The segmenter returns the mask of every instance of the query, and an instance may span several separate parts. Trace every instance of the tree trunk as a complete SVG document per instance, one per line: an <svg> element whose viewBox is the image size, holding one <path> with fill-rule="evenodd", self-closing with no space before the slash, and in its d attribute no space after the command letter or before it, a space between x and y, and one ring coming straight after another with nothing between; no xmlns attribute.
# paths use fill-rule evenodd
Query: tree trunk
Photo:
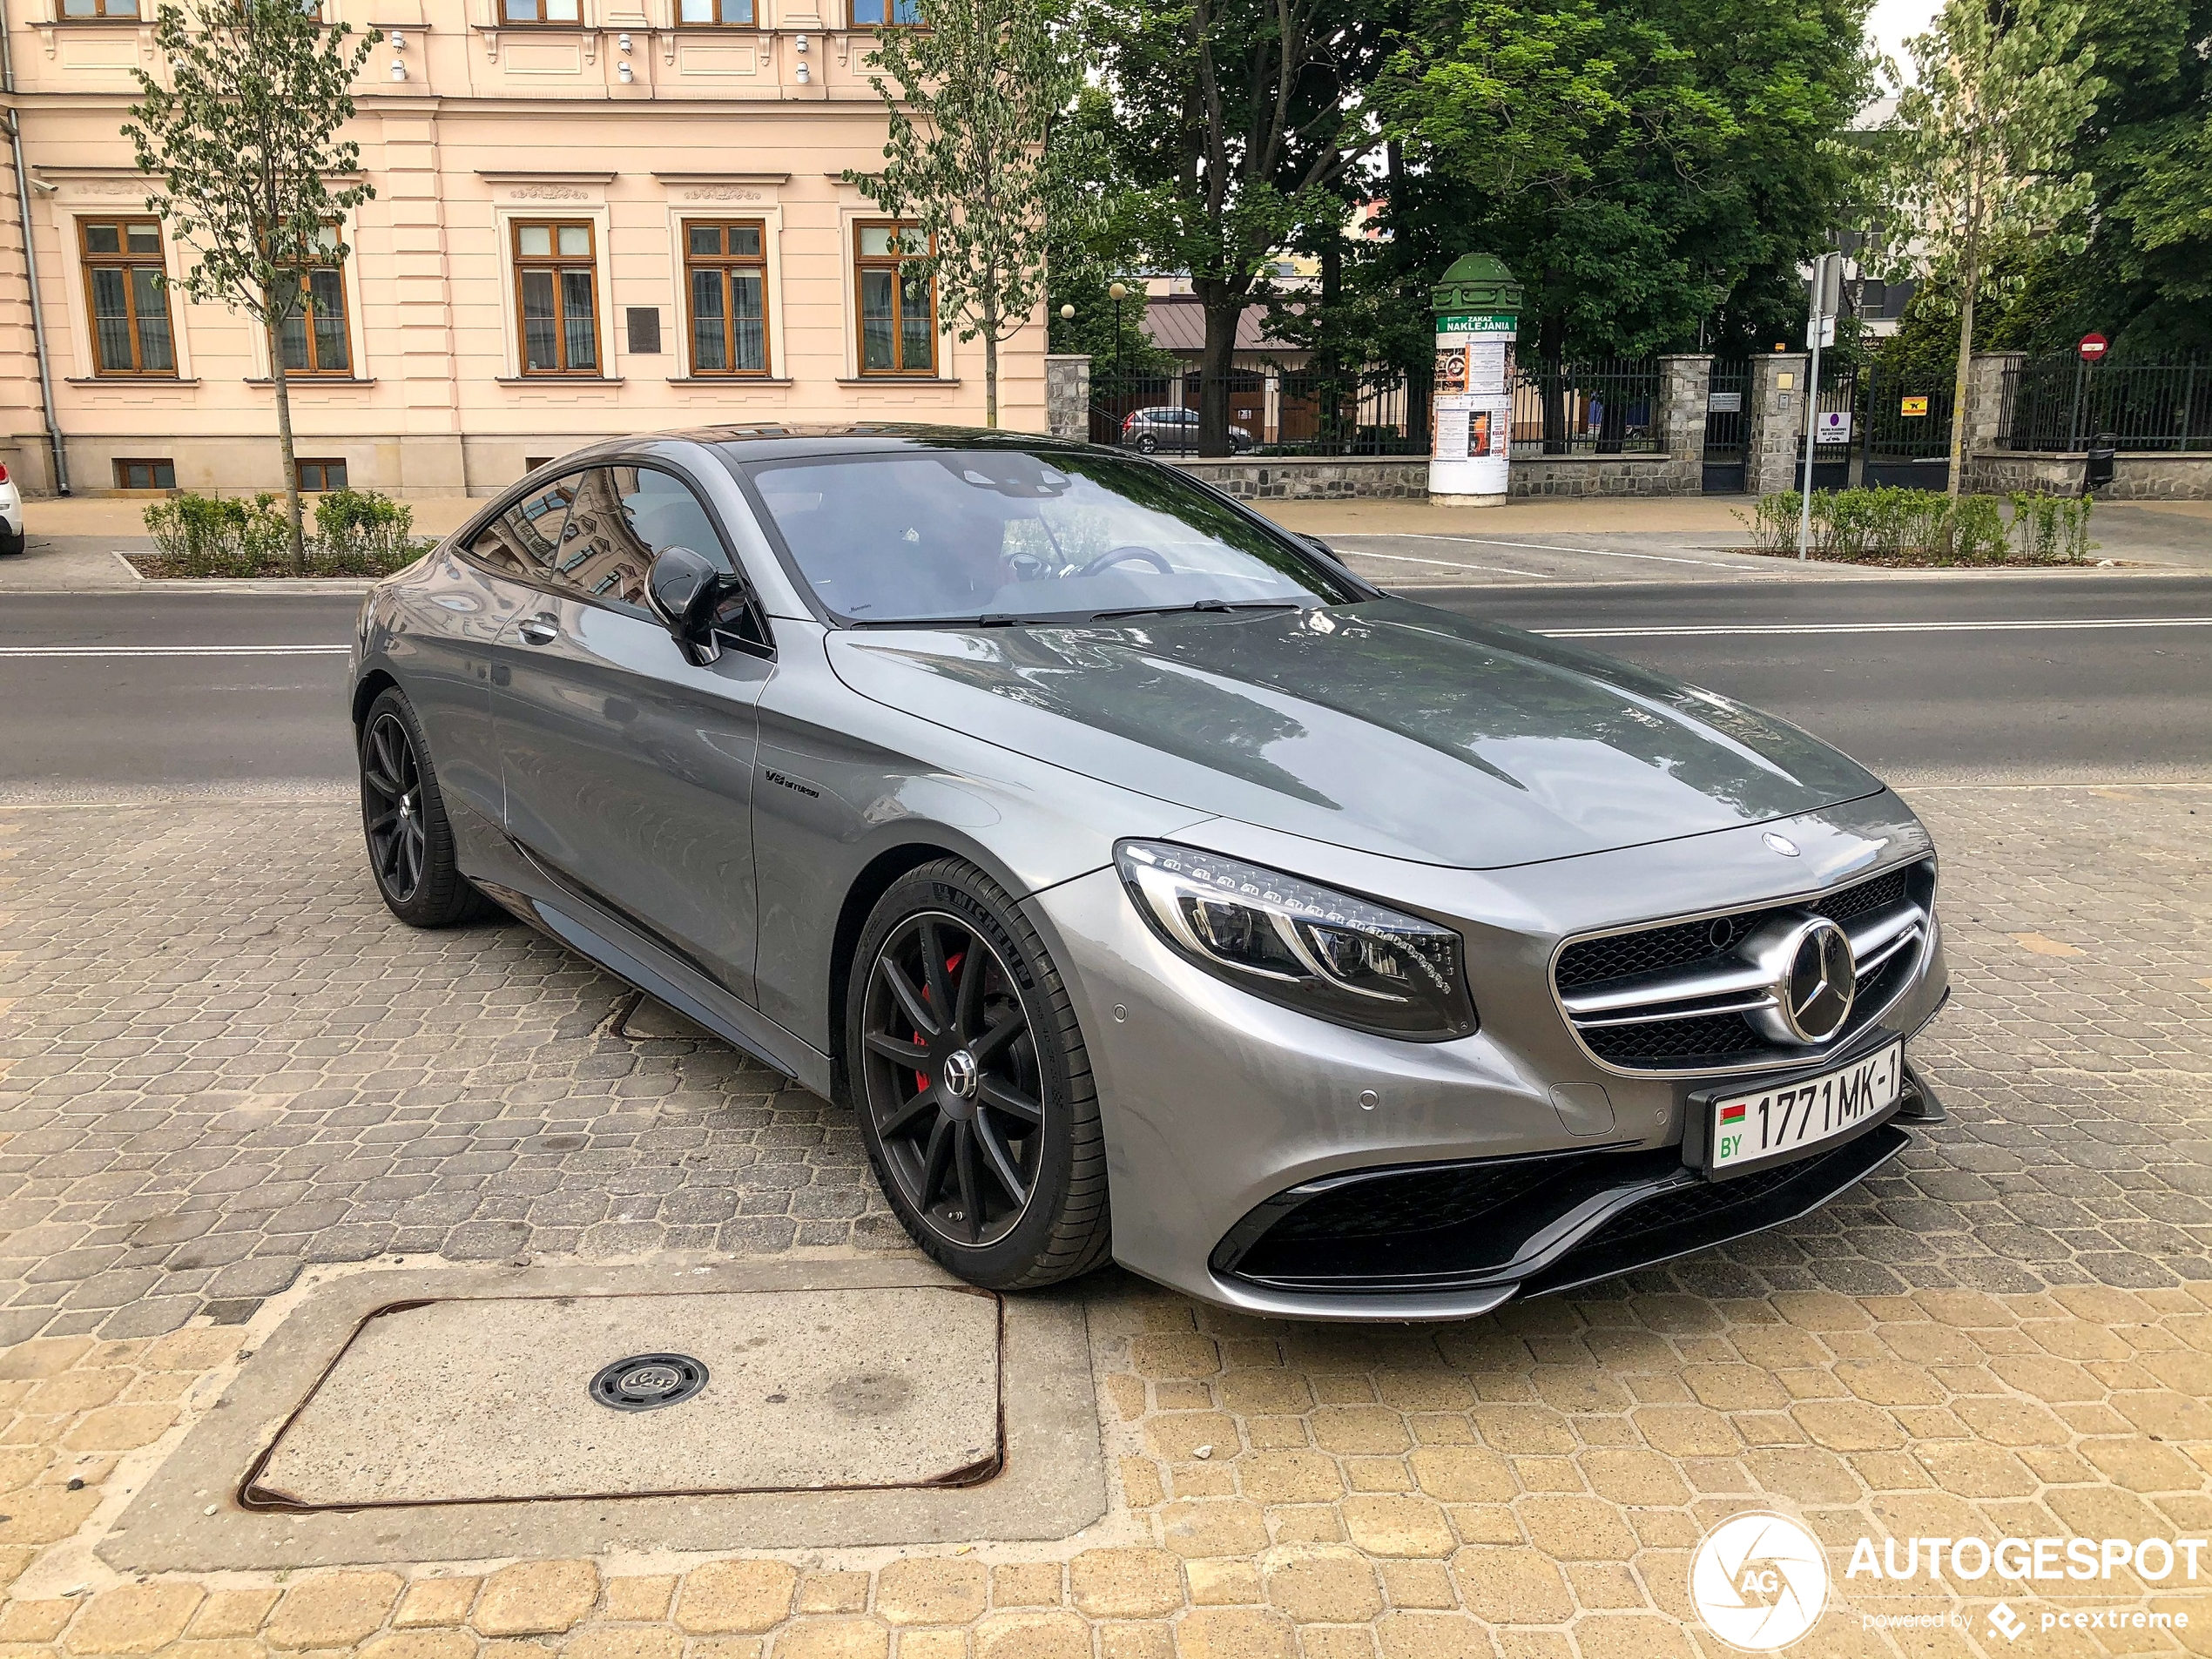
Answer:
<svg viewBox="0 0 2212 1659"><path fill-rule="evenodd" d="M1956 362L1950 443L1947 496L1954 503L1961 496L1965 467L1973 320L1979 279L1977 239L1970 231L1962 273L1962 298L1959 341Z"/></svg>
<svg viewBox="0 0 2212 1659"><path fill-rule="evenodd" d="M1567 454L1571 448L1566 400L1564 351L1565 319L1555 315L1544 318L1539 327L1539 371L1542 419L1542 450L1547 455Z"/></svg>
<svg viewBox="0 0 2212 1659"><path fill-rule="evenodd" d="M272 310L266 320L278 421L280 448L290 536L290 550L294 576L304 577L308 572L304 543L303 505L300 489L286 366L282 353L280 320Z"/></svg>
<svg viewBox="0 0 2212 1659"><path fill-rule="evenodd" d="M999 426L998 399L1000 327L996 297L995 292L985 298L981 320L985 354L986 392L986 425L995 429Z"/></svg>
<svg viewBox="0 0 2212 1659"><path fill-rule="evenodd" d="M1218 280L1199 279L1192 284L1202 301L1206 326L1202 355L1197 454L1210 458L1232 455L1229 417L1231 374L1238 326L1245 306L1244 295Z"/></svg>

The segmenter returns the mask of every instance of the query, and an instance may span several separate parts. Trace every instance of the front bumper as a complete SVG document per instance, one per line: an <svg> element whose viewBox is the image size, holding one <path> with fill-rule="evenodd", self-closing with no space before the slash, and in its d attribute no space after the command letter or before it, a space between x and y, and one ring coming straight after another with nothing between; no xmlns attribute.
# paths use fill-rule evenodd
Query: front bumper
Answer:
<svg viewBox="0 0 2212 1659"><path fill-rule="evenodd" d="M1258 1314L1316 1319L1447 1319L1479 1315L1516 1296L1563 1290L1769 1227L1824 1204L1906 1143L1896 1119L1933 1114L1932 1096L1913 1079L1897 1114L1851 1141L1757 1177L1713 1184L1681 1163L1688 1097L1717 1080L1703 1075L1629 1076L1592 1062L1551 996L1547 965L1559 939L1627 919L1765 899L1816 873L1801 865L1777 871L1756 828L1492 873L1396 866L1307 845L1254 846L1248 826L1214 824L1181 837L1402 905L1417 883L1422 911L1462 928L1481 1030L1450 1043L1413 1043L1352 1032L1251 997L1168 952L1138 918L1111 870L1097 872L1035 895L1029 905L1065 968L1099 1086L1112 1186L1116 1260L1201 1299ZM1788 834L1844 873L1927 854L1927 839L1899 802L1887 794L1787 822ZM1925 1025L1946 995L1939 941L1931 940L1914 977L1871 1029L1838 1047L1834 1064Z"/></svg>

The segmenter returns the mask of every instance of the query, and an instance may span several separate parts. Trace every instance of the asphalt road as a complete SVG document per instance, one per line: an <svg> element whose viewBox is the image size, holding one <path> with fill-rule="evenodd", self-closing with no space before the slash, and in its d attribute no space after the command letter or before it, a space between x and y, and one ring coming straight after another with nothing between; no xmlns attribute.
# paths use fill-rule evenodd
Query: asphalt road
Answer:
<svg viewBox="0 0 2212 1659"><path fill-rule="evenodd" d="M1898 782L2212 779L2212 577L2098 573L1735 582L1407 590L1451 610L1564 635L1775 711L1829 738ZM317 792L348 788L352 763L342 702L345 640L360 601L352 596L12 594L0 609L0 799Z"/></svg>

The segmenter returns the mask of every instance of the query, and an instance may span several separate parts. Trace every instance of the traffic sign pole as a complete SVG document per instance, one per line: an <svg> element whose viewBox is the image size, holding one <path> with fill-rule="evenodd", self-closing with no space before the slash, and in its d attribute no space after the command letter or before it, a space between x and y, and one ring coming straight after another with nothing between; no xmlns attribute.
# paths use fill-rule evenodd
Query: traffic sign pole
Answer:
<svg viewBox="0 0 2212 1659"><path fill-rule="evenodd" d="M1801 516L1798 558L1802 562L1808 561L1811 527L1812 466L1817 442L1817 408L1821 346L1840 298L1841 254L1831 253L1817 256L1811 275L1807 337L1811 354L1803 439L1804 460L1801 495Z"/></svg>

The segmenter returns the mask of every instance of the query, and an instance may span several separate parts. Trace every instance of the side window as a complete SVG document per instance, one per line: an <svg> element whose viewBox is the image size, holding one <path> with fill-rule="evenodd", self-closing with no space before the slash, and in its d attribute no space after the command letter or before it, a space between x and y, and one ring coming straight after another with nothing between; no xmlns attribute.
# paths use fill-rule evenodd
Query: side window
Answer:
<svg viewBox="0 0 2212 1659"><path fill-rule="evenodd" d="M563 476L518 501L489 522L470 543L468 555L492 570L541 583L551 581L561 561L563 539L571 505L586 475L581 472Z"/></svg>
<svg viewBox="0 0 2212 1659"><path fill-rule="evenodd" d="M727 572L736 569L704 507L688 486L672 475L649 468L618 466L594 469L583 476L564 537L559 578L588 597L651 616L644 583L653 559L671 547L690 548ZM759 649L766 650L769 637L756 600L747 587L732 590L718 616L718 625L730 638Z"/></svg>

